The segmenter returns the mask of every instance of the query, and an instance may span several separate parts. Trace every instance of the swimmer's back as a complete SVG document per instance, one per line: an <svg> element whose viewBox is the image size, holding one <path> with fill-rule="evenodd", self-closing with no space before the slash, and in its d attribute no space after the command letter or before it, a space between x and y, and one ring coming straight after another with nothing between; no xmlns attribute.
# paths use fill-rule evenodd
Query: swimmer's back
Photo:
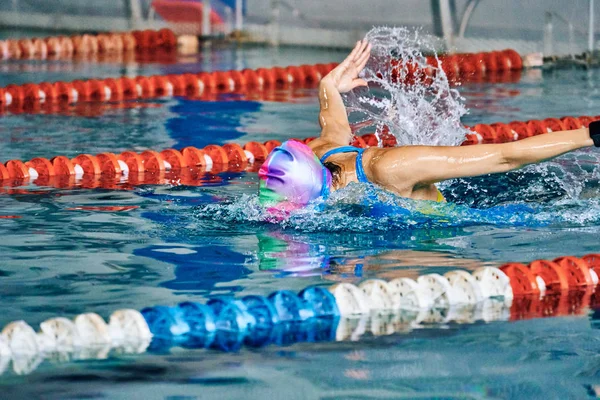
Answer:
<svg viewBox="0 0 600 400"><path fill-rule="evenodd" d="M410 150L405 147L387 148L370 147L364 150L362 157L362 163L365 174L369 181L389 191L404 197L411 198L416 200L445 201L443 196L434 184L430 184L419 187L415 187L410 176L405 172L401 165L410 163ZM358 181L354 164L357 153L340 153L330 156L327 161L342 164L346 170L354 171L354 178L350 181ZM308 144L319 159L328 152L343 146L318 138Z"/></svg>

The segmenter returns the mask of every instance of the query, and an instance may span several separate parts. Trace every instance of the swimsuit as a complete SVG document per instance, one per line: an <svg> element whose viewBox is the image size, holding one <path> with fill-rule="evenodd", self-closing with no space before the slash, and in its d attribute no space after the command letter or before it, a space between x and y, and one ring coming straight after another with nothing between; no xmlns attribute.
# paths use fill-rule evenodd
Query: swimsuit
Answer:
<svg viewBox="0 0 600 400"><path fill-rule="evenodd" d="M364 148L359 148L351 146L343 146L327 151L320 159L321 163L325 163L326 159L335 154L344 153L357 152L355 164L357 178L359 182L364 183L368 183L369 181L365 173L362 163ZM445 199L441 192L437 188L437 202L444 202Z"/></svg>
<svg viewBox="0 0 600 400"><path fill-rule="evenodd" d="M446 201L443 195L440 190L436 187L437 193L437 197L436 202L444 202Z"/></svg>

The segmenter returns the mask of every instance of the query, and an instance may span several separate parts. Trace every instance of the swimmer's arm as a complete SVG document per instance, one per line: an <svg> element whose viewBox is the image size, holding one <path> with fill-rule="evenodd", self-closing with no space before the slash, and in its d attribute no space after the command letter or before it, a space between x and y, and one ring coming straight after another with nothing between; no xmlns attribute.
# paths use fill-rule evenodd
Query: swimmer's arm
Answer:
<svg viewBox="0 0 600 400"><path fill-rule="evenodd" d="M320 105L319 122L322 129L320 138L326 141L334 144L343 146L349 144L352 137L352 132L349 123L347 112L340 93L329 75L328 75L321 80L319 87L319 101Z"/></svg>
<svg viewBox="0 0 600 400"><path fill-rule="evenodd" d="M550 159L571 151L585 147L593 146L593 142L589 135L588 127L575 130L553 132L509 143L450 147L430 147L426 146L404 147L406 152L405 156L399 158L405 160L403 175L415 177L415 186L422 184L429 184L449 179L505 172L520 168L526 165Z"/></svg>
<svg viewBox="0 0 600 400"><path fill-rule="evenodd" d="M330 143L338 145L348 145L352 138L352 134L346 109L341 94L360 86L367 86L367 82L362 79L358 78L358 74L363 70L370 56L371 46L367 41L359 41L347 58L322 79L319 85L319 101L320 105L319 122L322 129L321 134L321 139Z"/></svg>

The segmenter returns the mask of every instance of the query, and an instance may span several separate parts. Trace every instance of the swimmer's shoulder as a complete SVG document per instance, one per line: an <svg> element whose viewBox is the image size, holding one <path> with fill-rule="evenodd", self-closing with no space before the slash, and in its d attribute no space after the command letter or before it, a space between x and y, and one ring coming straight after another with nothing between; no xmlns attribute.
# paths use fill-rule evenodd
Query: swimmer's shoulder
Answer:
<svg viewBox="0 0 600 400"><path fill-rule="evenodd" d="M331 150L343 147L350 146L349 144L345 144L335 143L331 141L321 138L317 138L308 143L308 145L318 157L320 157L327 152ZM371 147L364 149L365 153L377 154L391 150L392 149L386 148Z"/></svg>
<svg viewBox="0 0 600 400"><path fill-rule="evenodd" d="M410 150L411 145L391 148L369 148L370 152L365 152L363 159L363 164L368 177L371 181L387 188L394 187L396 192L405 197L410 197L415 184L414 175L415 173L412 164L415 158Z"/></svg>
<svg viewBox="0 0 600 400"><path fill-rule="evenodd" d="M320 159L325 153L329 151L343 146L321 138L317 138L308 143L308 145L316 155Z"/></svg>

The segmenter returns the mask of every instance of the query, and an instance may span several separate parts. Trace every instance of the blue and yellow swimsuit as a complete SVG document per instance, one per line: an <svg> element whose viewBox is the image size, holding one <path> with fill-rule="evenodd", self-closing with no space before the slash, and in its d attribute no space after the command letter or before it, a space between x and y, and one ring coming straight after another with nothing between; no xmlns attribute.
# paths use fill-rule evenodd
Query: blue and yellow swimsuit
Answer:
<svg viewBox="0 0 600 400"><path fill-rule="evenodd" d="M357 154L355 164L357 178L359 182L364 183L370 183L365 173L362 162L363 156L364 148L358 148L351 146L344 146L327 151L320 159L320 160L323 165L327 159L332 155L341 153L345 153L356 152ZM437 188L437 202L445 202L445 199L441 192Z"/></svg>

